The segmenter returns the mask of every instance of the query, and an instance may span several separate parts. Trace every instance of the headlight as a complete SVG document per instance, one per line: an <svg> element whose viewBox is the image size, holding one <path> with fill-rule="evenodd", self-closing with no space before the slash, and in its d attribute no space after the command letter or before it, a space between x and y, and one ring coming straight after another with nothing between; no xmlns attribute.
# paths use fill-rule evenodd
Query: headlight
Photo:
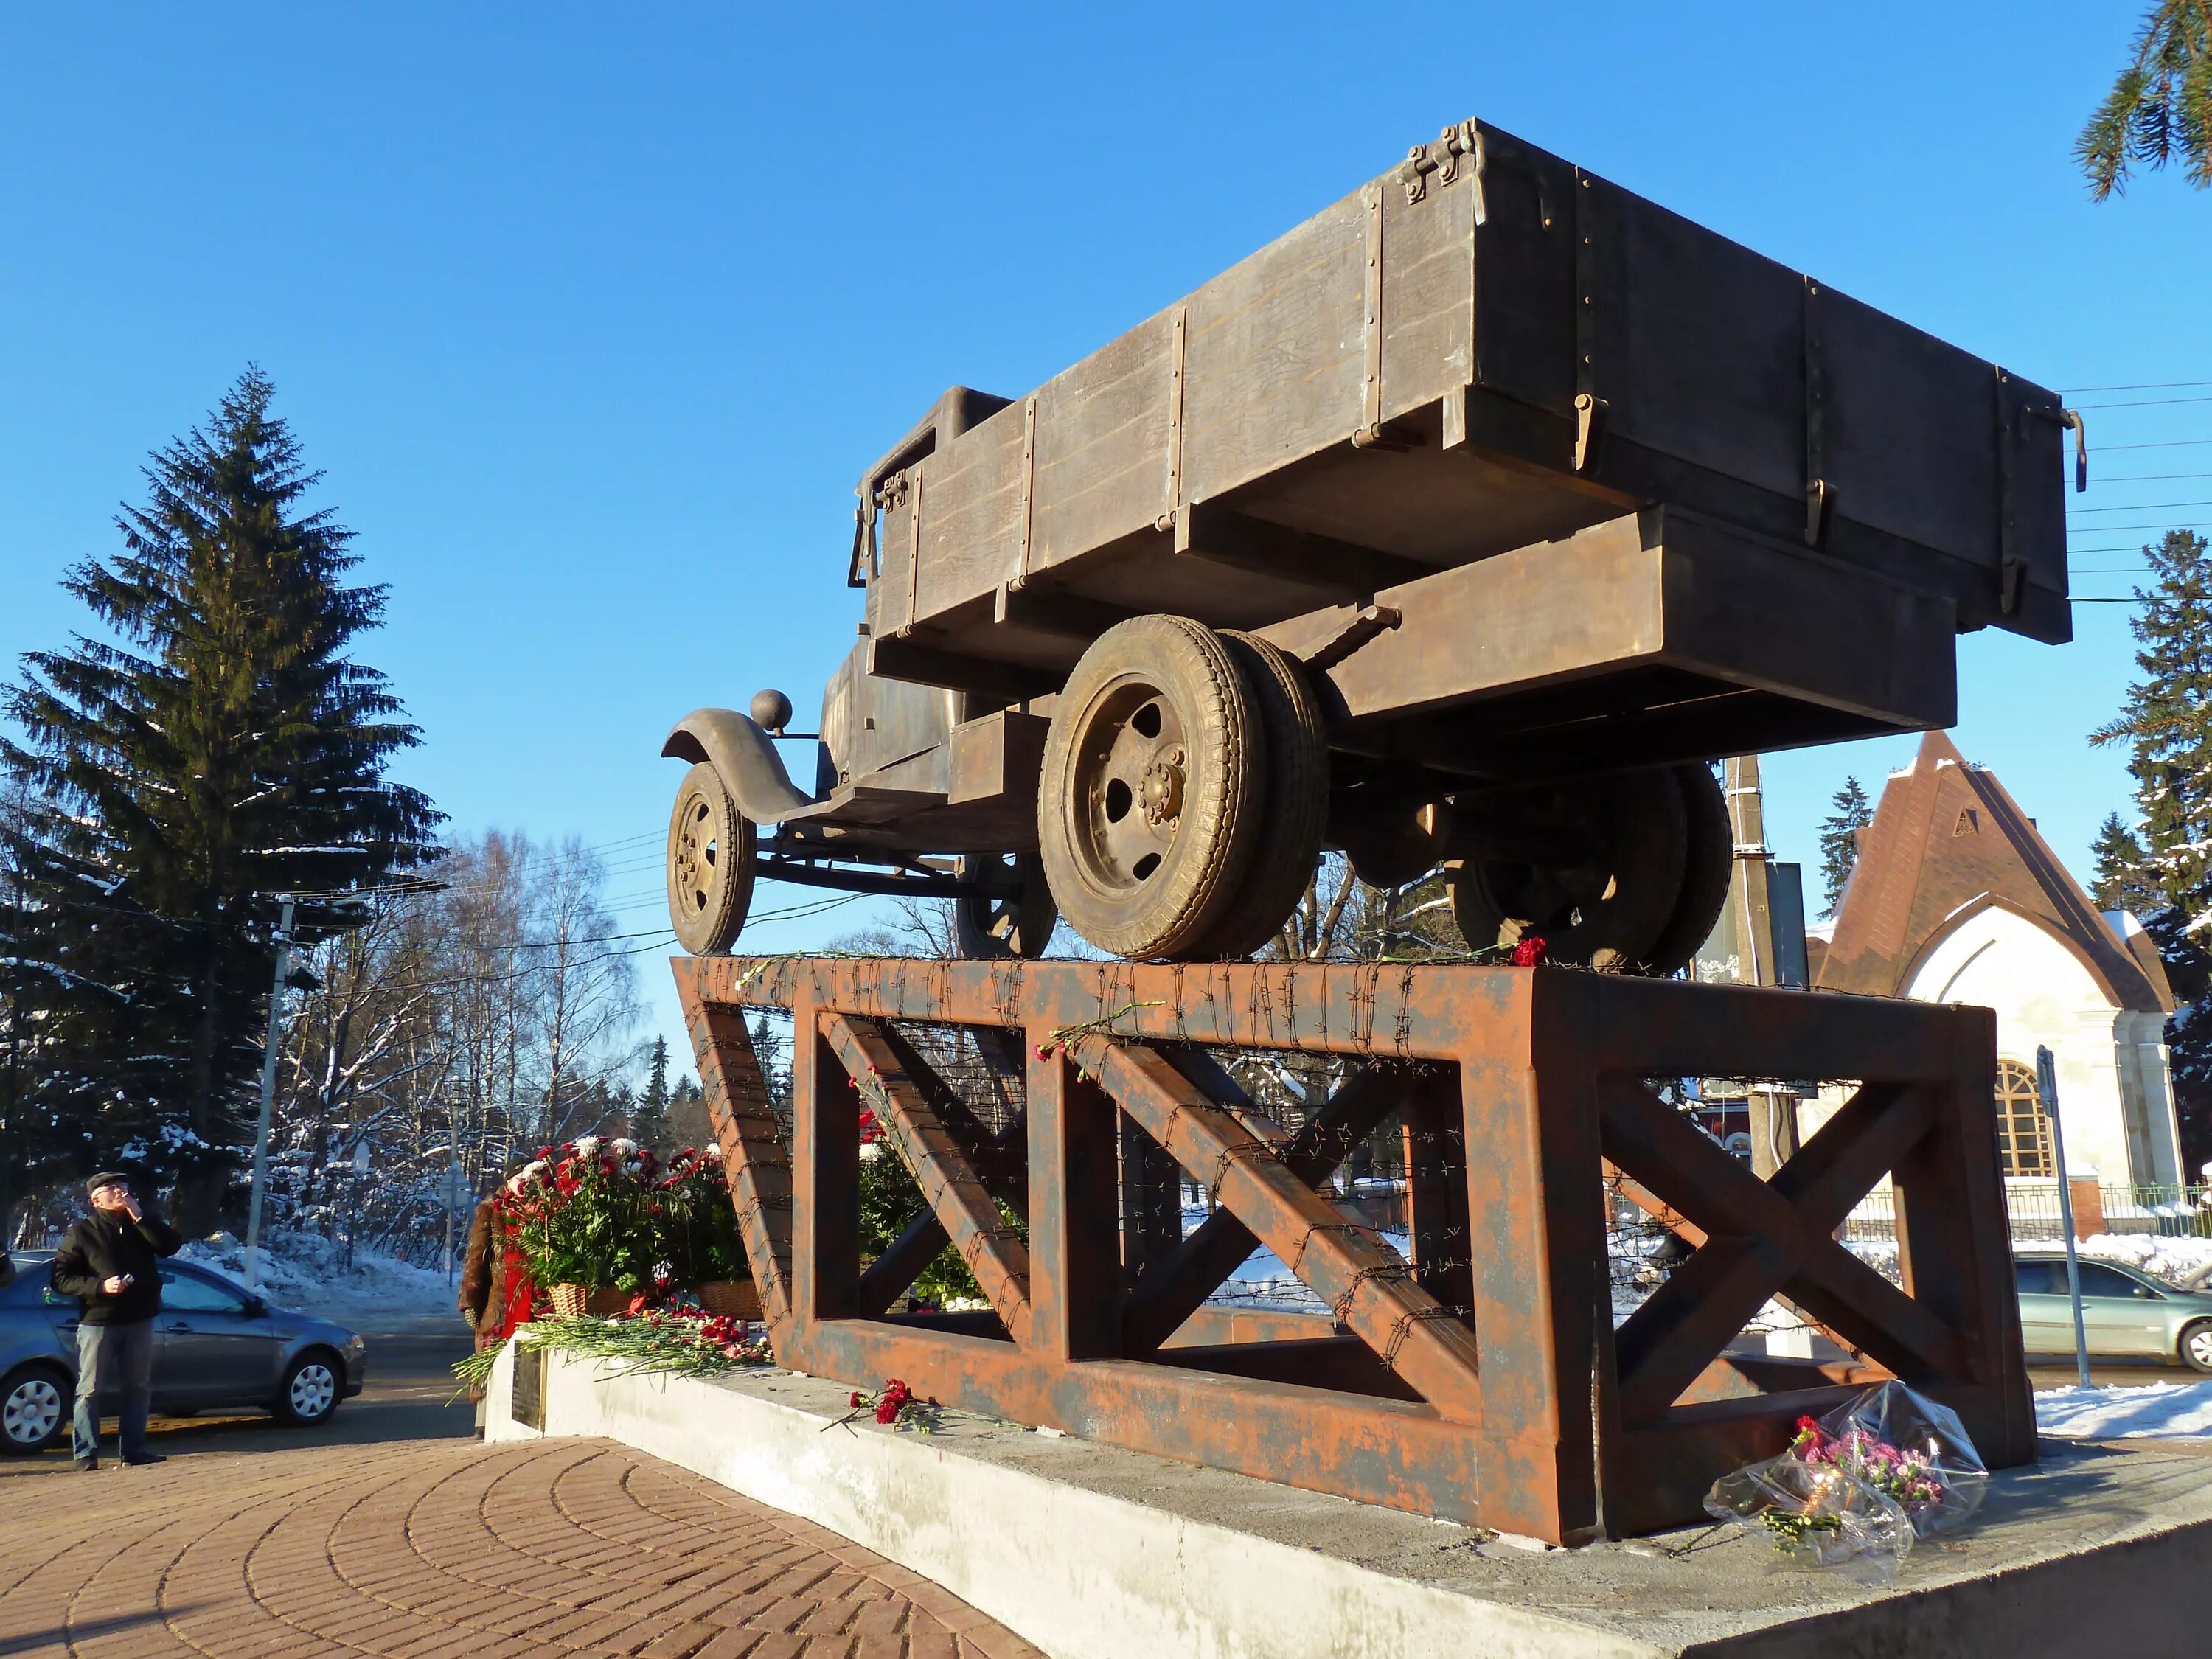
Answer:
<svg viewBox="0 0 2212 1659"><path fill-rule="evenodd" d="M347 1346L350 1351L358 1352L365 1350L365 1340L359 1334L349 1336Z"/></svg>

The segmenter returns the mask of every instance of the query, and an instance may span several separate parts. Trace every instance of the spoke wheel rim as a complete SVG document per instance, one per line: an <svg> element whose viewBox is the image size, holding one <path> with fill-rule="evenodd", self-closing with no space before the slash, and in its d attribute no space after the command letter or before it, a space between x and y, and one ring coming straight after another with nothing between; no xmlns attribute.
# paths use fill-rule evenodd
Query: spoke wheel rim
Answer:
<svg viewBox="0 0 2212 1659"><path fill-rule="evenodd" d="M4 1406L4 1431L9 1440L20 1445L38 1444L51 1435L61 1419L61 1396L58 1389L46 1378L34 1378L17 1386L9 1395Z"/></svg>
<svg viewBox="0 0 2212 1659"><path fill-rule="evenodd" d="M688 785L678 809L679 828L670 848L672 896L680 901L689 916L702 917L712 908L727 876L720 815L705 791Z"/></svg>
<svg viewBox="0 0 2212 1659"><path fill-rule="evenodd" d="M304 1418L319 1417L326 1412L336 1394L335 1380L328 1367L319 1362L301 1367L295 1376L289 1392L290 1401L295 1412Z"/></svg>
<svg viewBox="0 0 2212 1659"><path fill-rule="evenodd" d="M1162 690L1133 675L1110 683L1086 711L1076 743L1073 801L1074 842L1085 881L1116 898L1133 895L1152 881L1170 861L1176 846L1190 783L1191 746L1184 719Z"/></svg>

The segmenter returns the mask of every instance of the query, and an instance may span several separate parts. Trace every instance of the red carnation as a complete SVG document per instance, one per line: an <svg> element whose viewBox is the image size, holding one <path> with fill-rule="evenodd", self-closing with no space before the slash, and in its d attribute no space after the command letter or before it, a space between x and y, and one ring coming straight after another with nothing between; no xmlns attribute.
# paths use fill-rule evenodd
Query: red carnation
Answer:
<svg viewBox="0 0 2212 1659"><path fill-rule="evenodd" d="M1531 967L1540 964L1544 961L1546 953L1546 941L1540 936L1529 936L1516 942L1513 947L1511 957L1512 965L1522 967Z"/></svg>

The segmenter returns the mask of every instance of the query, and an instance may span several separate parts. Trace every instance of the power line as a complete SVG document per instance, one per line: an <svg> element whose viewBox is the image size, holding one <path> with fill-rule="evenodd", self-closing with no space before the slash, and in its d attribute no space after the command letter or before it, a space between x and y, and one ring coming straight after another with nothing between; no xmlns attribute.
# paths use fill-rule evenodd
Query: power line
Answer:
<svg viewBox="0 0 2212 1659"><path fill-rule="evenodd" d="M2100 444L2097 448L2098 453L2179 447L2199 447L2212 446L2212 437L2189 440L2161 441L2126 444Z"/></svg>
<svg viewBox="0 0 2212 1659"><path fill-rule="evenodd" d="M2201 506L2212 506L2212 501L2200 500L2172 502L2135 503L2107 507L2068 508L2069 515L2158 510L2172 507L2191 507Z"/></svg>
<svg viewBox="0 0 2212 1659"><path fill-rule="evenodd" d="M2086 411L2212 403L2212 396L2172 399L2137 400L2106 404L2093 404L2078 405L2080 409Z"/></svg>
<svg viewBox="0 0 2212 1659"><path fill-rule="evenodd" d="M2148 383L2073 387L2067 390L2075 394L2127 391L2160 389L2181 389L2212 386L2212 380L2180 382Z"/></svg>
<svg viewBox="0 0 2212 1659"><path fill-rule="evenodd" d="M2212 478L2212 472L2187 472L2149 475L2127 475L2112 477L2095 477L2092 481L2094 486L2124 483Z"/></svg>
<svg viewBox="0 0 2212 1659"><path fill-rule="evenodd" d="M2105 525L2087 527L2103 533L2117 533L2144 530L2163 531L2178 529L2192 530L2212 526L2212 520L2161 520L2139 524ZM2101 550L2091 549L2070 550L2069 550L2095 551Z"/></svg>

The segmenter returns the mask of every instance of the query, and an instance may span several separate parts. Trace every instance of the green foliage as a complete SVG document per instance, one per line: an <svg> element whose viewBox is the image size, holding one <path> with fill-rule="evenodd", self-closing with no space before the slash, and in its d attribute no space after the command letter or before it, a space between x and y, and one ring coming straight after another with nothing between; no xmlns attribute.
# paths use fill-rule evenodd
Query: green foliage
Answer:
<svg viewBox="0 0 2212 1659"><path fill-rule="evenodd" d="M2075 152L2096 201L2125 191L2131 163L2159 169L2178 161L2194 188L2212 187L2212 0L2160 0L2147 15L2135 42L2135 55L2077 139Z"/></svg>
<svg viewBox="0 0 2212 1659"><path fill-rule="evenodd" d="M2100 910L2127 910L2140 917L2153 915L2159 907L2159 896L2147 883L2143 874L2147 854L2136 833L2114 811L2104 820L2093 847L2094 869L2089 891Z"/></svg>
<svg viewBox="0 0 2212 1659"><path fill-rule="evenodd" d="M2132 882L2145 925L2157 944L2180 1006L2166 1031L2185 1164L2192 1169L2212 1156L2212 542L2187 531L2174 530L2143 550L2152 581L2134 590L2142 605L2132 623L2139 676L2129 689L2121 716L2091 736L2099 746L2127 743L2141 831Z"/></svg>
<svg viewBox="0 0 2212 1659"><path fill-rule="evenodd" d="M644 1089L635 1102L631 1119L631 1136L647 1150L664 1155L671 1150L669 1110L672 1097L669 1081L669 1054L665 1039L656 1036L648 1052L648 1077Z"/></svg>
<svg viewBox="0 0 2212 1659"><path fill-rule="evenodd" d="M723 1168L717 1155L684 1148L663 1164L630 1139L588 1136L546 1152L524 1170L514 1191L501 1197L501 1206L515 1224L517 1243L534 1280L541 1285L565 1283L631 1291L693 1287L712 1280L742 1280L750 1271Z"/></svg>
<svg viewBox="0 0 2212 1659"><path fill-rule="evenodd" d="M1819 836L1824 894L1823 915L1834 915L1838 907L1858 855L1857 832L1872 823L1873 810L1867 793L1855 776L1850 776L1832 799L1832 813L1820 825Z"/></svg>
<svg viewBox="0 0 2212 1659"><path fill-rule="evenodd" d="M271 382L252 369L227 393L207 422L151 457L146 503L120 512L121 553L76 565L64 582L102 630L61 650L29 653L3 705L24 740L0 737L0 759L32 805L9 839L21 900L0 913L0 956L21 962L19 992L40 999L46 1063L66 1075L52 1098L73 1117L84 1158L131 1154L157 1178L176 1176L179 1219L191 1231L212 1225L248 1137L279 892L340 893L428 858L438 815L422 794L385 778L387 760L418 740L382 676L350 659L349 647L381 619L383 589L346 585L351 533L305 499L319 481L286 424L270 414ZM326 936L341 918L310 904L298 920L307 940ZM94 1108L120 1103L125 1123Z"/></svg>
<svg viewBox="0 0 2212 1659"><path fill-rule="evenodd" d="M915 1176L887 1138L875 1143L860 1160L859 1185L860 1249L865 1261L881 1255L927 1206ZM908 1294L941 1307L949 1298L981 1299L981 1291L965 1261L949 1244L915 1280ZM1002 1221L1025 1235L1024 1219L1002 1203L1000 1206Z"/></svg>
<svg viewBox="0 0 2212 1659"><path fill-rule="evenodd" d="M653 1224L659 1240L656 1261L667 1263L673 1284L690 1287L714 1281L743 1281L749 1275L749 1264L724 1169L717 1155L685 1151L671 1160L659 1194Z"/></svg>
<svg viewBox="0 0 2212 1659"><path fill-rule="evenodd" d="M2100 746L2127 743L2144 847L2143 883L2166 906L2183 910L2192 930L2212 923L2212 565L2206 538L2177 529L2143 550L2153 581L2135 590L2142 605L2130 625L2137 642L2138 678L2128 691L2121 717L2093 733L2092 741Z"/></svg>

